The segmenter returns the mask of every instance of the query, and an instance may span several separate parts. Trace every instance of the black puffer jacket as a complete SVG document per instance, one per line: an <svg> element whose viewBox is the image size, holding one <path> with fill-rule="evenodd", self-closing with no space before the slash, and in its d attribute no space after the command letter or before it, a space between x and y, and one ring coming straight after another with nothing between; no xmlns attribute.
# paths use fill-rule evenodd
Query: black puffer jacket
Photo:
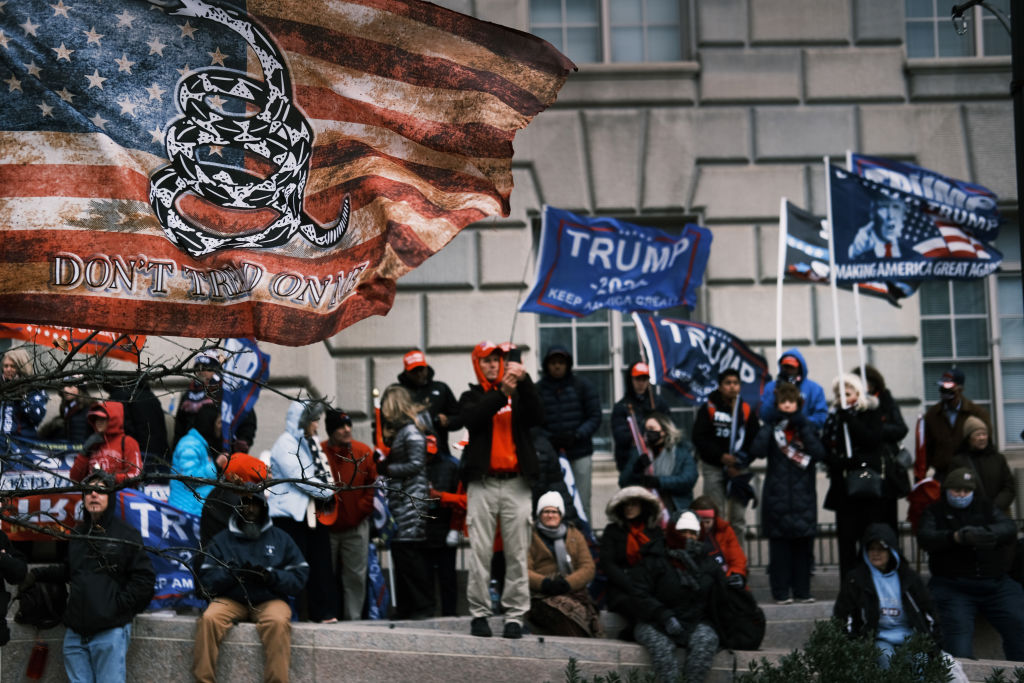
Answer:
<svg viewBox="0 0 1024 683"><path fill-rule="evenodd" d="M607 578L607 604L609 610L620 614L631 621L636 621L637 590L635 582L630 573L631 569L627 556L627 541L629 534L629 524L623 516L623 507L626 502L637 499L641 504L640 519L644 526L644 532L651 542L664 536L659 521L662 506L660 501L650 490L637 486L623 488L613 496L606 507L606 515L609 521L603 532L600 545L599 568Z"/></svg>
<svg viewBox="0 0 1024 683"><path fill-rule="evenodd" d="M816 434L816 429L801 411L790 415L788 426L795 430L794 442L797 448L812 459L807 468L802 468L783 454L776 441L775 434L776 424L765 424L758 433L751 448L753 458L767 458L766 474L762 491L762 526L764 535L769 538L795 538L810 537L816 535L817 509L816 482L816 463L824 459L824 449Z"/></svg>
<svg viewBox="0 0 1024 683"><path fill-rule="evenodd" d="M65 626L82 636L89 637L105 630L126 625L152 601L156 576L139 532L115 514L118 503L116 495L108 495L109 503L99 520L94 522L88 512L83 512L87 519L76 526L68 547L68 557L65 564L39 568L32 571L39 579L53 581L68 580L70 584L68 603L64 615Z"/></svg>
<svg viewBox="0 0 1024 683"><path fill-rule="evenodd" d="M998 510L1007 511L1016 497L1016 489L1015 480L1004 455L998 452L990 441L981 451L971 450L969 443L969 439L965 439L960 450L952 459L951 469L965 467L976 473L978 484L977 495L981 495L989 499Z"/></svg>
<svg viewBox="0 0 1024 683"><path fill-rule="evenodd" d="M450 454L450 449L448 441L450 431L439 423L438 416L443 413L448 419L454 417L458 410L457 400L449 386L445 383L434 379L435 373L434 369L427 365L427 382L422 385L417 384L408 371L404 371L397 376L398 382L410 392L413 402L424 405L431 416L433 429L437 439L438 452Z"/></svg>
<svg viewBox="0 0 1024 683"><path fill-rule="evenodd" d="M878 595L867 557L862 555L863 561L848 573L842 584L834 606L833 614L847 633L853 636L867 636L873 638L877 635L881 613ZM937 644L940 640L939 626L936 619L934 603L920 576L896 552L892 550L900 585L902 600L902 607L910 628L917 632L930 634ZM887 524L876 523L868 526L862 540L862 552L872 541L881 540L891 549L896 549L898 545L895 533Z"/></svg>
<svg viewBox="0 0 1024 683"><path fill-rule="evenodd" d="M945 486L939 501L926 508L921 517L917 534L920 545L929 555L929 571L934 576L953 578L997 578L1006 574L1011 566L1016 537L1016 525L993 506L991 502L975 493L972 503L964 509L952 508L945 499ZM982 527L996 536L995 547L985 548L958 543L954 539L954 533L968 526Z"/></svg>
<svg viewBox="0 0 1024 683"><path fill-rule="evenodd" d="M640 621L651 623L660 629L669 618L674 617L679 621L685 631L677 638L677 642L687 642L693 630L706 616L711 588L720 570L715 562L703 551L696 553L695 557L683 550L669 550L666 539L662 537L652 541L643 548L641 561L632 572L637 591L636 613ZM678 566L669 558L671 552L683 566Z"/></svg>
<svg viewBox="0 0 1024 683"><path fill-rule="evenodd" d="M544 411L544 432L556 449L563 448L570 461L593 454L593 435L601 424L601 407L598 392L590 382L583 378L574 376L572 369L573 357L564 346L552 346L543 360L542 378L536 383ZM558 354L568 358L568 370L561 379L554 379L548 373L548 364L552 356Z"/></svg>
<svg viewBox="0 0 1024 683"><path fill-rule="evenodd" d="M825 509L838 510L847 504L845 473L866 465L876 472L882 473L889 446L885 440L883 430L884 424L883 415L878 406L878 400L871 396L866 396L864 410L840 410L833 408L825 422L822 439L826 448L826 461L829 470L830 486L824 502ZM898 498L898 493L889 481L883 485L883 498ZM853 455L847 458L843 426L847 426Z"/></svg>
<svg viewBox="0 0 1024 683"><path fill-rule="evenodd" d="M426 513L424 500L429 497L429 487L426 472L426 437L414 424L410 422L399 429L392 439L389 456L378 466L378 470L388 478L388 505L398 527L392 541L422 541L426 539L426 524L421 512Z"/></svg>
<svg viewBox="0 0 1024 683"><path fill-rule="evenodd" d="M443 492L456 493L459 483L459 463L453 456L439 453L427 455L426 474L430 488ZM445 547L445 540L451 524L452 508L440 505L439 500L428 505L428 517L425 521L427 547L436 548Z"/></svg>
<svg viewBox="0 0 1024 683"><path fill-rule="evenodd" d="M721 457L729 452L730 438L732 434L732 408L726 404L724 398L718 389L709 394L708 401L698 410L692 433L692 440L698 456L702 461L714 466L722 466ZM758 431L758 419L754 410L739 398L740 405L738 409L738 423L735 432L735 447L732 452L744 465L749 462L749 450Z"/></svg>

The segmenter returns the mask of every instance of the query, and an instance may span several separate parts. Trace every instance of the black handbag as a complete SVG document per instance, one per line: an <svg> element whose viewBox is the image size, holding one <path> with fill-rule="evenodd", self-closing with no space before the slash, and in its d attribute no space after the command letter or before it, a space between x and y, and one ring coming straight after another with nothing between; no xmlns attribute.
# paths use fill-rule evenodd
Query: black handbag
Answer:
<svg viewBox="0 0 1024 683"><path fill-rule="evenodd" d="M885 465L883 461L881 474L863 463L857 468L847 471L845 479L847 497L851 499L862 499L881 498L882 494Z"/></svg>

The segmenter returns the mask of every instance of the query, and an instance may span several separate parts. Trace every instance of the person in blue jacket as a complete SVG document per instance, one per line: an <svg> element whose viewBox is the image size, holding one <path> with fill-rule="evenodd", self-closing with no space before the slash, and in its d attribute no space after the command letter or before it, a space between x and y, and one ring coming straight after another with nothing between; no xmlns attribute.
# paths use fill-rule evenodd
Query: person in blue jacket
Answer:
<svg viewBox="0 0 1024 683"><path fill-rule="evenodd" d="M761 420L766 423L774 423L780 419L776 408L775 391L777 383L786 382L796 385L803 399L802 413L819 433L825 424L829 411L825 394L821 386L809 378L807 365L801 353L795 347L785 351L778 360L779 373L777 379L766 384L762 393L759 411Z"/></svg>
<svg viewBox="0 0 1024 683"><path fill-rule="evenodd" d="M189 514L200 516L207 495L213 490L218 474L218 470L227 464L227 455L219 452L221 419L219 408L213 405L205 405L197 412L194 424L176 444L172 458L172 474L208 480L209 484L200 484L174 479L170 482L168 503L172 506Z"/></svg>
<svg viewBox="0 0 1024 683"><path fill-rule="evenodd" d="M667 415L653 412L643 423L644 436L650 455L642 454L634 448L620 474L619 487L640 486L657 491L665 507L671 515L688 510L694 498L693 489L698 477L697 465L688 442L683 440L681 432Z"/></svg>

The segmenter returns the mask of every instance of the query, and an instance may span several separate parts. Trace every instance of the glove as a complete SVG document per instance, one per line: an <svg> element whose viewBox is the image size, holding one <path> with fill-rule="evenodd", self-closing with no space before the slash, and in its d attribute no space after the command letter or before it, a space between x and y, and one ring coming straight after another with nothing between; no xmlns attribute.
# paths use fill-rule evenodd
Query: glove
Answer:
<svg viewBox="0 0 1024 683"><path fill-rule="evenodd" d="M960 531L961 540L964 544L984 548L990 548L995 546L996 542L996 535L992 532L984 527L976 526L965 526Z"/></svg>
<svg viewBox="0 0 1024 683"><path fill-rule="evenodd" d="M635 473L642 474L651 464L651 459L647 455L641 454L637 461L634 465L633 469Z"/></svg>
<svg viewBox="0 0 1024 683"><path fill-rule="evenodd" d="M675 638L681 636L683 633L683 627L676 617L673 616L668 618L663 624L665 632L670 636Z"/></svg>
<svg viewBox="0 0 1024 683"><path fill-rule="evenodd" d="M655 476L651 475L644 475L639 478L640 486L647 488L659 488L660 484L660 477Z"/></svg>
<svg viewBox="0 0 1024 683"><path fill-rule="evenodd" d="M541 583L540 589L543 594L548 595L555 595L553 585L554 583L552 578L544 578Z"/></svg>
<svg viewBox="0 0 1024 683"><path fill-rule="evenodd" d="M552 594L557 595L562 595L571 592L571 587L567 580L561 576L557 576L552 580Z"/></svg>
<svg viewBox="0 0 1024 683"><path fill-rule="evenodd" d="M744 588L746 584L745 577L740 574L735 573L727 576L726 579L726 584L734 588L740 589Z"/></svg>
<svg viewBox="0 0 1024 683"><path fill-rule="evenodd" d="M450 529L446 535L445 542L446 546L451 547L458 547L460 539L460 535L459 531L455 529Z"/></svg>
<svg viewBox="0 0 1024 683"><path fill-rule="evenodd" d="M242 566L242 570L247 573L246 581L257 586L269 586L272 581L272 574L270 570L250 563L246 563Z"/></svg>

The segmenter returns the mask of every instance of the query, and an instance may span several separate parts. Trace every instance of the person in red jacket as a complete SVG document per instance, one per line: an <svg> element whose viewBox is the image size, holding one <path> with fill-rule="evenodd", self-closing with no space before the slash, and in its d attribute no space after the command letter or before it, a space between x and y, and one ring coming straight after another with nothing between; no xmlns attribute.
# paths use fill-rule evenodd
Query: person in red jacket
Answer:
<svg viewBox="0 0 1024 683"><path fill-rule="evenodd" d="M700 496L691 504L691 509L697 514L701 527L699 539L708 546L710 556L714 558L726 574L729 582L735 585L744 586L746 582L747 570L747 558L731 525L719 515L717 508L709 496Z"/></svg>
<svg viewBox="0 0 1024 683"><path fill-rule="evenodd" d="M335 494L333 510L319 515L320 522L329 527L332 564L341 590L344 603L342 613L344 620L361 620L365 598L369 540L375 490L372 486L378 475L371 446L353 439L351 417L343 411L328 409L325 414L325 422L328 438L320 445L326 455L335 484L352 487L352 490L340 490Z"/></svg>
<svg viewBox="0 0 1024 683"><path fill-rule="evenodd" d="M82 453L77 456L70 471L70 478L76 482L80 482L93 470L99 469L114 475L117 485L123 484L126 480L143 475L142 459L139 445L136 440L124 433L124 409L121 403L113 401L106 401L95 404L88 413L88 420L95 433L86 440Z"/></svg>

